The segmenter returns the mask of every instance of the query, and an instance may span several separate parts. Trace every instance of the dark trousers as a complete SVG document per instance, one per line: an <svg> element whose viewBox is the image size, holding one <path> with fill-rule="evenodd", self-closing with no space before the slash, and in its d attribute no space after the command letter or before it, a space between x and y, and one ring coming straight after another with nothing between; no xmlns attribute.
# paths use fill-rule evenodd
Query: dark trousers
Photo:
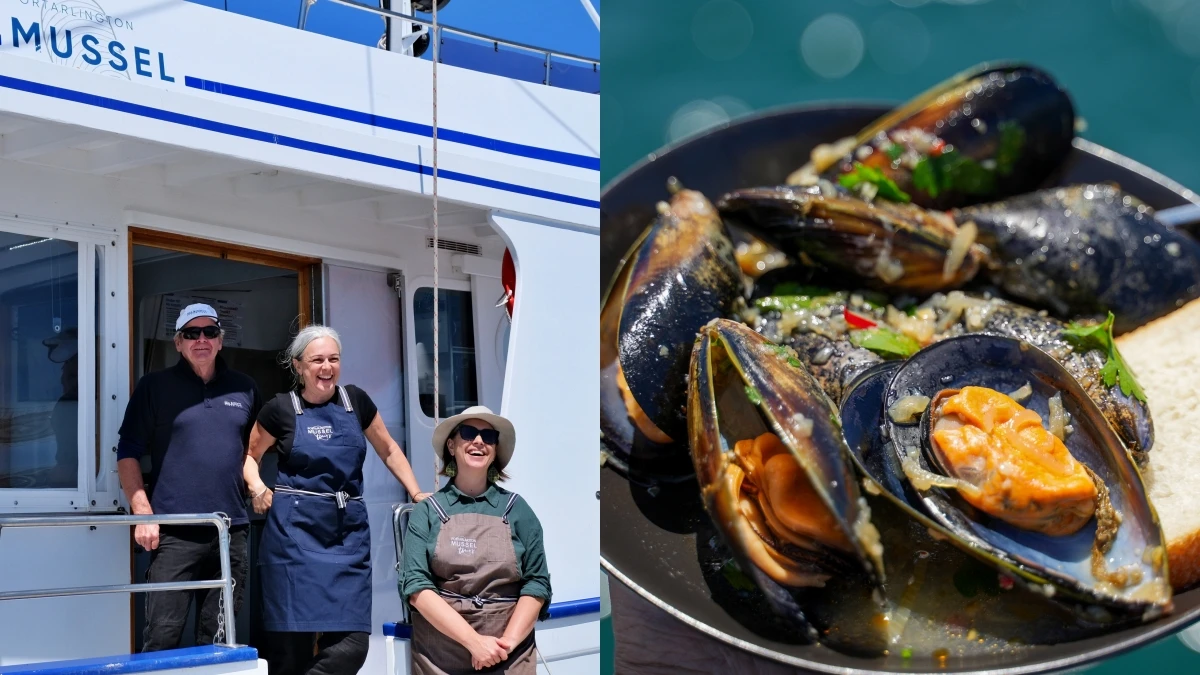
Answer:
<svg viewBox="0 0 1200 675"><path fill-rule="evenodd" d="M268 659L268 675L355 675L364 664L368 654L369 634L365 632L333 632L317 634L312 632L269 632L270 655Z"/></svg>
<svg viewBox="0 0 1200 675"><path fill-rule="evenodd" d="M210 526L160 526L159 547L153 551L145 580L151 583L208 580L221 578L221 563L219 539L216 529ZM157 591L146 594L146 622L143 651L147 652L178 648L187 619L190 604L194 598L200 610L196 624L195 641L197 645L212 644L217 630L222 588L189 591ZM248 524L230 527L230 563L233 580L234 613L240 608L247 572L247 542Z"/></svg>

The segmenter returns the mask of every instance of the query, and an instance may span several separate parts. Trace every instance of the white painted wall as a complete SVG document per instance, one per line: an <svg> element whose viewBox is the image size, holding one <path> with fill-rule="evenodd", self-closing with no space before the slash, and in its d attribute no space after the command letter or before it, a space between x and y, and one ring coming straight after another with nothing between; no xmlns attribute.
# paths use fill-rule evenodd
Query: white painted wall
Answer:
<svg viewBox="0 0 1200 675"><path fill-rule="evenodd" d="M355 384L366 391L378 408L391 435L403 447L405 443L403 396L404 376L401 360L400 299L396 292L387 286L385 272L331 265L326 268L327 323L339 332L342 342L342 368L340 380L342 384ZM390 473L374 451L369 447L364 468L364 500L367 505L372 539L372 621L373 631L368 659L361 673L383 673L386 669L386 647L380 630L384 623L399 620L401 609L395 566L395 546L391 523L391 507L408 499L403 487ZM431 482L422 484L429 490ZM417 453L418 458L429 453Z"/></svg>
<svg viewBox="0 0 1200 675"><path fill-rule="evenodd" d="M497 411L502 409L503 388L507 361L507 351L511 330L511 323L503 306L495 307L497 300L504 295L497 264L494 269L497 276L491 276L491 272L471 274L471 291L473 299L473 317L475 332L476 359L478 364L477 379L480 404Z"/></svg>
<svg viewBox="0 0 1200 675"><path fill-rule="evenodd" d="M514 251L518 290L509 345L502 413L514 422L517 433L517 448L508 470L514 478L505 486L521 494L537 514L543 526L554 597L557 601L599 597L598 577L594 574L599 556L599 469L593 452L596 409L599 403L595 380L595 356L600 348L595 320L564 320L564 308L577 308L578 315L599 316L599 230L582 231L557 227L509 214L493 213L489 219ZM557 630L538 635L546 655L577 649L577 636L559 636ZM599 621L593 621L581 628L599 645Z"/></svg>

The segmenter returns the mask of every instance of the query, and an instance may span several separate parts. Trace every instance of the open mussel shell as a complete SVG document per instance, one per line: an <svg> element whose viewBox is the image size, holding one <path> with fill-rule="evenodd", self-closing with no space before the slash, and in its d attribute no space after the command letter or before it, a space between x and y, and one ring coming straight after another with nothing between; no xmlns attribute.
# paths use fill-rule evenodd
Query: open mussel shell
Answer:
<svg viewBox="0 0 1200 675"><path fill-rule="evenodd" d="M874 605L873 592L883 582L882 550L865 502L860 495L834 406L795 356L739 323L718 318L701 330L692 355L688 412L691 450L704 505L741 568L763 590L774 611L807 626L822 627L821 617L846 614L832 605L858 603ZM860 650L885 650L887 641L871 625L839 625L838 635ZM756 464L739 451L738 443L758 439L773 433L787 453ZM787 527L798 521L808 526L816 522L819 535ZM826 593L807 595L804 589L824 587Z"/></svg>
<svg viewBox="0 0 1200 675"><path fill-rule="evenodd" d="M961 547L1020 579L1025 585L1071 608L1084 620L1098 624L1137 620L1150 620L1172 609L1164 542L1158 519L1146 496L1142 479L1119 440L1077 382L1054 360L1033 346L1015 339L985 335L966 335L933 344L907 360L892 376L884 392L882 406L884 446L893 456L882 464L891 472L899 466L907 486L902 499L936 522ZM1021 405L1049 420L1049 401L1057 392L1075 430L1063 440L1072 456L1106 486L1109 499L1120 519L1112 545L1096 567L1093 552L1098 518L1094 518L1072 535L1052 536L1021 529L972 508L954 490L928 485L929 480L944 474L928 459L928 408L922 422L896 421L887 413L900 399L919 394L933 399L943 390L982 385L1003 393L1015 392L1027 384L1033 392ZM1125 581L1114 581L1117 570L1126 573ZM876 481L886 488L896 481Z"/></svg>
<svg viewBox="0 0 1200 675"><path fill-rule="evenodd" d="M855 171L855 162L880 171L920 206L942 209L993 200L1037 189L1060 164L1069 151L1074 134L1075 112L1069 96L1045 71L1023 64L984 64L945 81L885 115L857 135L851 151L844 155L833 155L796 173L811 177L816 174L834 182ZM795 174L787 182L801 181L802 177Z"/></svg>
<svg viewBox="0 0 1200 675"><path fill-rule="evenodd" d="M709 201L699 192L676 188L669 204L661 204L659 216L640 236L623 259L601 304L601 436L605 447L617 461L636 473L668 476L691 473L683 443L686 436L686 379L688 363L697 331L715 317L727 315L745 288L727 230Z"/></svg>

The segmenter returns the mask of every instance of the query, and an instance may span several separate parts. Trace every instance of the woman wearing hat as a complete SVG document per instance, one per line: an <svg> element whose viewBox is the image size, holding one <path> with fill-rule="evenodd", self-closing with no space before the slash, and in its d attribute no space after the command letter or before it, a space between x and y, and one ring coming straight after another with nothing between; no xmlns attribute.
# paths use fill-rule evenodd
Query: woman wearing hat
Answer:
<svg viewBox="0 0 1200 675"><path fill-rule="evenodd" d="M372 600L369 526L363 496L363 468L368 440L387 467L418 502L428 495L421 492L404 453L391 437L370 397L358 387L339 385L341 340L332 328L311 325L298 333L286 353L299 385L296 390L278 395L264 406L251 433L244 473L256 513L268 513L261 541L258 563L261 573L264 629L270 632L270 675L357 673L366 660L371 629ZM275 491L269 490L259 476L259 461L272 446L280 453Z"/></svg>
<svg viewBox="0 0 1200 675"><path fill-rule="evenodd" d="M519 496L498 486L514 450L515 432L510 421L479 405L441 422L433 434L433 448L442 455L443 473L451 479L447 485L412 510L405 541L400 593L413 607L412 662L414 675L446 675L485 670L490 673L536 674L533 625L544 614L552 593L542 540L542 528L534 512Z"/></svg>

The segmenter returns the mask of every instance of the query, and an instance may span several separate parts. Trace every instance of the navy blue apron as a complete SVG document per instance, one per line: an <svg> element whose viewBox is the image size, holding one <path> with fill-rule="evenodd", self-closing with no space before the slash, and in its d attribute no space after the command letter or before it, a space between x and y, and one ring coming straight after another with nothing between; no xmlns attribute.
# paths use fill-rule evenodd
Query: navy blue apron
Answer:
<svg viewBox="0 0 1200 675"><path fill-rule="evenodd" d="M370 534L366 507L362 499L363 467L366 454L366 438L344 388L336 388L341 403L305 409L295 391L290 394L296 418L291 454L279 464L277 485L266 520L259 558L265 631L314 632L371 631L371 589Z"/></svg>

